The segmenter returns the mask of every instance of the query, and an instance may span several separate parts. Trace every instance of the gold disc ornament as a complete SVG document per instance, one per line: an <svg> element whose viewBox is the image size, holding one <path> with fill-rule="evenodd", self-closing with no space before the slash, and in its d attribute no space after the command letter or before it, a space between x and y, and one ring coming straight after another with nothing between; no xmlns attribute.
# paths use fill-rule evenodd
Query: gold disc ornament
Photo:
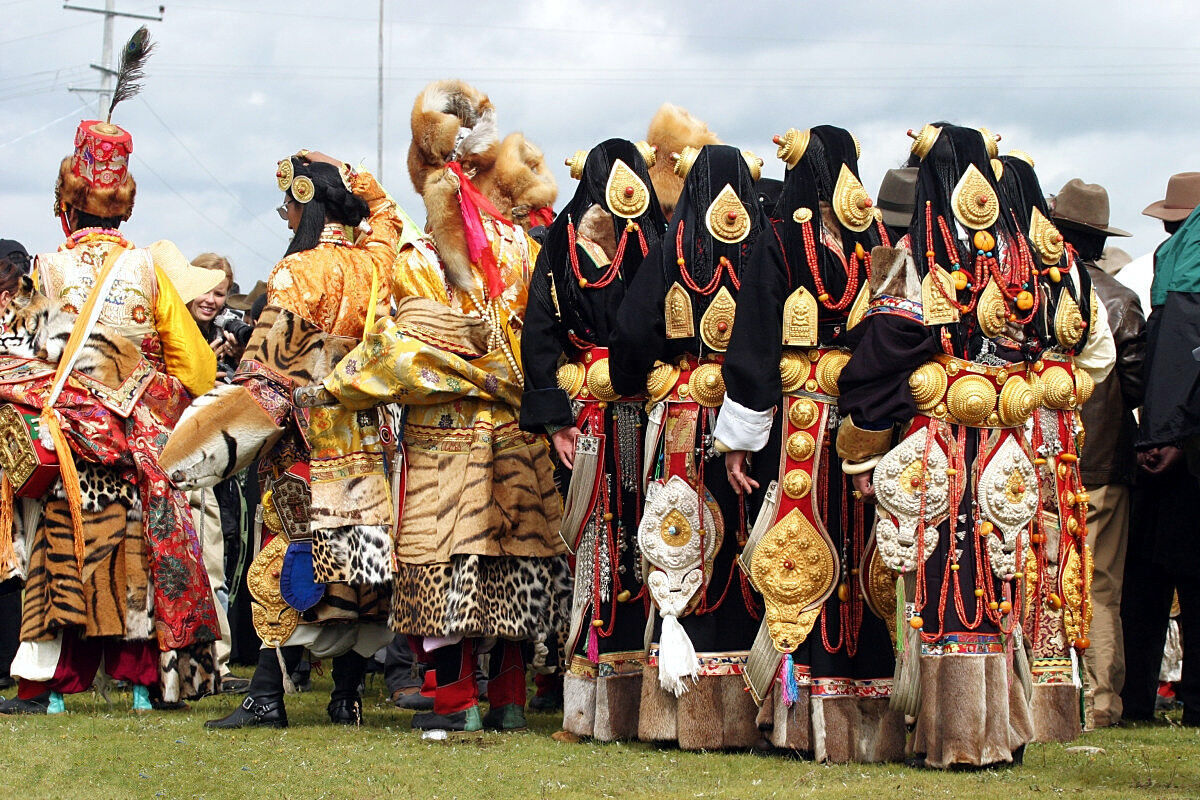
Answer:
<svg viewBox="0 0 1200 800"><path fill-rule="evenodd" d="M723 352L727 349L732 333L736 309L736 303L732 295L726 287L721 287L704 313L700 325L700 333L702 341L712 350L716 352Z"/></svg>

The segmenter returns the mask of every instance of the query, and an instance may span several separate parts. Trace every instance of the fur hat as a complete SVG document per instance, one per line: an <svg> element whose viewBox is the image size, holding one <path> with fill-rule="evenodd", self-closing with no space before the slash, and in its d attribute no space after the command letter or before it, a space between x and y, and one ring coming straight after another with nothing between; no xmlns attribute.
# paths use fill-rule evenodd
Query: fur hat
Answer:
<svg viewBox="0 0 1200 800"><path fill-rule="evenodd" d="M504 216L526 229L530 227L530 214L553 206L557 196L557 185L540 148L527 140L521 132L508 134L500 144L492 167L479 173L473 181Z"/></svg>
<svg viewBox="0 0 1200 800"><path fill-rule="evenodd" d="M64 205L98 217L128 220L132 212L136 193L136 183L128 170L128 162L133 148L130 134L118 126L97 120L85 120L80 123L76 132L74 152L62 160L55 188L55 216L64 211Z"/></svg>
<svg viewBox="0 0 1200 800"><path fill-rule="evenodd" d="M468 175L489 168L495 160L500 143L494 106L487 96L464 82L455 79L431 82L418 95L414 103L411 119L412 138L407 161L411 180L417 193L424 195L427 183L451 160L459 161Z"/></svg>
<svg viewBox="0 0 1200 800"><path fill-rule="evenodd" d="M683 186L683 179L675 175L673 154L681 152L686 145L699 149L704 145L721 143L719 137L708 128L707 124L693 116L684 109L674 104L664 103L651 120L645 141L658 149L655 165L649 168L649 174L664 214L669 218L674 209Z"/></svg>

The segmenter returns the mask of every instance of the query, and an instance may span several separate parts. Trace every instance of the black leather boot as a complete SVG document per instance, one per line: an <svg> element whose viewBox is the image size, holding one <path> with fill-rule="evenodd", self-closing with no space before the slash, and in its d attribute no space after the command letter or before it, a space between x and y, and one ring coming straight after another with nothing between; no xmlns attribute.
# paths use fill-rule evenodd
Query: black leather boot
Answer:
<svg viewBox="0 0 1200 800"><path fill-rule="evenodd" d="M327 711L331 721L335 724L358 726L362 724L362 700L356 697L347 699L335 699L328 704Z"/></svg>
<svg viewBox="0 0 1200 800"><path fill-rule="evenodd" d="M224 718L205 722L205 727L209 729L236 729L248 727L263 727L284 728L288 727L288 721L282 698L260 700L248 695L239 707Z"/></svg>

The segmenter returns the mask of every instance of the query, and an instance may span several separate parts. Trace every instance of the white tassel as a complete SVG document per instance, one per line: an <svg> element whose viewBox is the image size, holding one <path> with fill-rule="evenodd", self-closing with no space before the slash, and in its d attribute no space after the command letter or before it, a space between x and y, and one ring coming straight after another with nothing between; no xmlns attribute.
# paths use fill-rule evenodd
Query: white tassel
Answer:
<svg viewBox="0 0 1200 800"><path fill-rule="evenodd" d="M661 688L679 697L691 688L684 679L689 677L695 681L699 676L697 655L691 641L677 617L673 615L664 615L659 647L658 669Z"/></svg>

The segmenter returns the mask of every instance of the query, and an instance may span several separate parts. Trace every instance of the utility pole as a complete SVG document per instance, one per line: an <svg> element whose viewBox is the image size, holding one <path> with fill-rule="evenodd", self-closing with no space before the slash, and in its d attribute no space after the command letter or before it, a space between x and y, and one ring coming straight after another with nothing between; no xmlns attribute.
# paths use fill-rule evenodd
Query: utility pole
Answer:
<svg viewBox="0 0 1200 800"><path fill-rule="evenodd" d="M89 64L100 73L100 84L99 88L89 87L69 87L69 91L78 94L96 94L98 118L105 118L113 89L113 79L118 74L112 59L114 22L115 17L157 21L162 21L165 7L160 4L158 15L151 15L116 11L115 0L105 0L105 9L100 9L74 5L64 2L63 9L100 14L104 15L103 38L101 64Z"/></svg>
<svg viewBox="0 0 1200 800"><path fill-rule="evenodd" d="M383 184L383 148L384 114L384 0L379 0L378 51L377 98L377 173L379 181Z"/></svg>

